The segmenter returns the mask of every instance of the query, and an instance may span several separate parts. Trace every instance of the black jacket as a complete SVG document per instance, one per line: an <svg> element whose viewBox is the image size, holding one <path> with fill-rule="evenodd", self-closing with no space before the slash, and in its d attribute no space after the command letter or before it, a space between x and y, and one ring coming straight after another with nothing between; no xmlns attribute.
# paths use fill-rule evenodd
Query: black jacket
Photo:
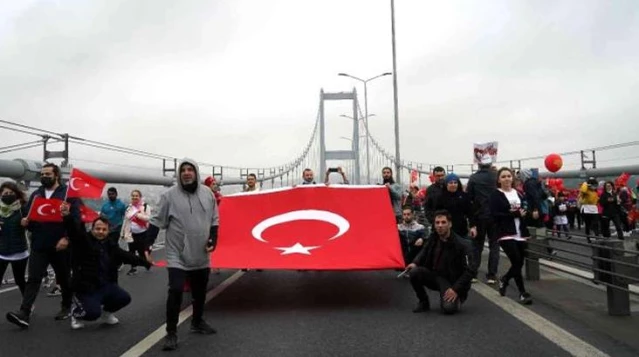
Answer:
<svg viewBox="0 0 639 357"><path fill-rule="evenodd" d="M543 189L542 184L538 179L530 178L525 181L523 186L524 194L524 198L527 204L525 221L527 226L535 227L539 228L543 227L543 216L541 213L542 202L549 198L544 189ZM537 219L533 218L533 211L538 211L539 215Z"/></svg>
<svg viewBox="0 0 639 357"><path fill-rule="evenodd" d="M5 218L0 216L0 255L8 256L14 254L23 252L28 249L25 230L21 225L21 220L23 216L21 210L17 210L10 216Z"/></svg>
<svg viewBox="0 0 639 357"><path fill-rule="evenodd" d="M517 232L517 228L515 224L515 218L520 218L520 222L519 226L521 237L530 237L529 231L524 219L521 216L519 211L511 212L511 205L504 193L498 190L496 190L490 197L490 210L495 224L496 238L498 239L503 237L515 235ZM525 201L524 196L517 192L523 207Z"/></svg>
<svg viewBox="0 0 639 357"><path fill-rule="evenodd" d="M108 282L117 283L118 275L118 268L121 263L135 265L139 265L150 268L151 264L147 261L121 249L117 243L107 238L101 241L97 239L90 233L85 231L84 226L76 221L68 215L63 221L64 226L68 232L68 236L71 242L71 255L73 275L71 280L71 284L73 292L89 293L100 288L100 283L101 279ZM100 254L102 249L106 250L109 260L108 270L105 272L100 272Z"/></svg>
<svg viewBox="0 0 639 357"><path fill-rule="evenodd" d="M469 240L462 238L452 231L448 241L443 243L441 260L446 272L442 276L452 284L452 288L460 297L464 301L471 286L471 282L477 272L477 267L473 260L474 251ZM440 240L437 233L433 232L422 249L412 262L419 266L430 267L433 263L436 242Z"/></svg>
<svg viewBox="0 0 639 357"><path fill-rule="evenodd" d="M63 223L39 222L30 221L27 228L31 233L31 239L32 249L38 251L54 249L58 241L67 235ZM70 203L71 216L75 218L79 223L80 219L80 201L75 198L68 198L66 201ZM44 188L41 186L31 194L26 210L28 212L36 196L37 197L46 197ZM67 186L60 184L51 197L60 200L65 200L67 190Z"/></svg>
<svg viewBox="0 0 639 357"><path fill-rule="evenodd" d="M434 214L436 210L436 204L439 198L444 191L444 187L437 184L432 184L427 188L426 195L426 199L424 203L424 208L425 216L430 223L434 224Z"/></svg>
<svg viewBox="0 0 639 357"><path fill-rule="evenodd" d="M496 191L497 187L497 173L489 168L483 168L470 176L467 186L467 192L472 203L474 215L477 220L488 220L492 218L489 205L489 198L492 193Z"/></svg>
<svg viewBox="0 0 639 357"><path fill-rule="evenodd" d="M465 192L461 191L452 193L445 190L439 197L435 205L435 209L438 210L443 209L448 211L452 217L452 228L455 233L463 237L468 236L468 227L476 226L470 200Z"/></svg>
<svg viewBox="0 0 639 357"><path fill-rule="evenodd" d="M605 191L604 191L600 197L599 202L602 208L602 216L609 218L611 218L616 216L620 216L621 208L617 200L617 196L613 193L611 194Z"/></svg>

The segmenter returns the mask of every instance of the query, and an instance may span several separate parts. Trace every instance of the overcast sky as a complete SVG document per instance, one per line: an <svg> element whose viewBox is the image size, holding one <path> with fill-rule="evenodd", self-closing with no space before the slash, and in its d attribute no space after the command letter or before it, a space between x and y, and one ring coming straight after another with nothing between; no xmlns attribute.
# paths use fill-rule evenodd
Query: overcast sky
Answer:
<svg viewBox="0 0 639 357"><path fill-rule="evenodd" d="M237 166L271 166L289 161L306 144L317 114L319 91L346 91L357 85L363 107L363 88L353 80L336 76L339 71L366 78L392 70L389 0L262 1L258 0L198 1L149 0L127 1L61 0L55 1L15 0L0 3L0 118L52 130L159 153ZM499 140L501 160L638 140L639 128L639 0L438 1L396 0L396 14L399 109L402 157L421 162L471 163L473 142ZM389 151L394 150L392 84L391 76L369 83L369 112L378 115L370 120L371 131ZM344 148L349 143L338 138L350 134L350 123L339 114L349 114L349 103L327 103L328 149ZM119 157L72 146L72 157L119 162ZM0 130L3 145L33 140ZM25 151L1 157L39 157L39 151ZM125 162L145 163L139 159Z"/></svg>

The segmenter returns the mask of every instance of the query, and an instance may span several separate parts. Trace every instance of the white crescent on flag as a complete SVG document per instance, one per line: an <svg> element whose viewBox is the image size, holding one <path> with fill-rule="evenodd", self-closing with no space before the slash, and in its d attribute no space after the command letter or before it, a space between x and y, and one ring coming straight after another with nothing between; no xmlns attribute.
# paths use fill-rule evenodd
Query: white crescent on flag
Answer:
<svg viewBox="0 0 639 357"><path fill-rule="evenodd" d="M69 184L70 188L75 191L79 191L79 189L75 187L75 181L77 180L84 181L80 178L75 177L70 179ZM84 187L88 187L89 185L85 183L84 186Z"/></svg>
<svg viewBox="0 0 639 357"><path fill-rule="evenodd" d="M44 214L43 209L48 206L52 206L52 205L47 203L42 205L37 208L37 213L42 216L48 216L51 214L47 213L45 213ZM56 211L53 209L50 211L52 215Z"/></svg>
<svg viewBox="0 0 639 357"><path fill-rule="evenodd" d="M347 232L350 227L350 223L346 219L341 216L331 212L319 210L299 210L282 214L265 219L256 225L252 230L252 236L257 240L265 243L269 243L264 239L262 238L262 234L266 229L279 224L301 220L312 220L323 221L335 225L339 230L337 234L329 239L329 241L338 238Z"/></svg>

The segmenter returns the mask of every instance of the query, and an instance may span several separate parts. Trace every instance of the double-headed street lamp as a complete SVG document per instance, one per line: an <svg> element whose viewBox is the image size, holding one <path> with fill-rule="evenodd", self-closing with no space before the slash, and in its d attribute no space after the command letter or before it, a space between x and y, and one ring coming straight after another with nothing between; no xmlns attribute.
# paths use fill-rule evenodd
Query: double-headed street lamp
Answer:
<svg viewBox="0 0 639 357"><path fill-rule="evenodd" d="M385 76L392 75L392 72L386 72L371 78L365 80L345 73L339 73L338 76L343 76L351 78L361 82L364 84L365 108L364 122L367 133L369 129L368 125L368 121L369 115L368 116L367 95L367 83L375 79ZM370 166L369 155L370 151L369 146L369 139L367 134L366 143L367 170L367 181L369 185L371 183L370 178Z"/></svg>

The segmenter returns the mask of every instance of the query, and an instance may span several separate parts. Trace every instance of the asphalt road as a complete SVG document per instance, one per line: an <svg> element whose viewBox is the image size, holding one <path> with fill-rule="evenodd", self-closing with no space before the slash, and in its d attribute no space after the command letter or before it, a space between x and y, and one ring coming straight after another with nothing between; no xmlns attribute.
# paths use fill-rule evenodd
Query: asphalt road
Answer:
<svg viewBox="0 0 639 357"><path fill-rule="evenodd" d="M395 271L339 272L249 271L208 303L205 312L205 319L218 330L218 334L210 336L188 334L189 319L179 327L180 344L176 356L413 356L435 355L458 356L566 356L570 354L495 304L500 298L496 291L487 297L472 291L460 315L446 316L438 313L436 293L430 293L433 310L423 314L412 314L416 299L407 280L397 279ZM132 304L116 314L122 322L116 326L88 325L84 330L71 331L69 321L54 321L53 317L59 307L60 297L48 298L43 290L38 298L30 329L23 331L0 318L0 356L37 356L52 355L79 356L119 356L160 327L164 322L167 277L164 268L154 268L148 272L143 269L135 276L126 276L126 267L120 275L120 283L133 296ZM625 347L621 347L610 338L597 333L537 299L531 308L521 307L541 314L611 355L617 356L634 355ZM19 307L20 292L2 287L0 291L0 305L2 315ZM219 274L211 274L210 288L217 286L237 271L223 271ZM145 356L169 354L161 351L161 343L149 346ZM163 249L155 253L157 259L162 259Z"/></svg>
<svg viewBox="0 0 639 357"><path fill-rule="evenodd" d="M483 356L506 355L516 352L518 356L563 356L567 353L483 297L472 292L460 315L444 316L436 310L423 314L413 314L411 310L416 301L407 280L396 278L393 271L345 272L250 271L207 304L205 318L220 332L211 336L192 335L188 333L188 322L181 325L179 330L180 344L179 355L262 356L413 356L436 353L451 356ZM71 330L68 321L57 322L53 320L60 298L48 298L42 293L36 303L36 310L29 330L23 331L4 321L0 323L0 348L3 356L40 356L44 355L87 356L118 356L163 324L166 292L166 274L161 268L129 277L121 273L121 283L132 295L133 303L116 315L122 320L119 325L110 327L95 325L76 331ZM6 311L19 305L19 291L0 294L0 305ZM226 270L219 275L212 274L212 287L227 278L231 272ZM146 355L162 354L159 344L152 347ZM431 294L432 305L436 308L435 295Z"/></svg>

